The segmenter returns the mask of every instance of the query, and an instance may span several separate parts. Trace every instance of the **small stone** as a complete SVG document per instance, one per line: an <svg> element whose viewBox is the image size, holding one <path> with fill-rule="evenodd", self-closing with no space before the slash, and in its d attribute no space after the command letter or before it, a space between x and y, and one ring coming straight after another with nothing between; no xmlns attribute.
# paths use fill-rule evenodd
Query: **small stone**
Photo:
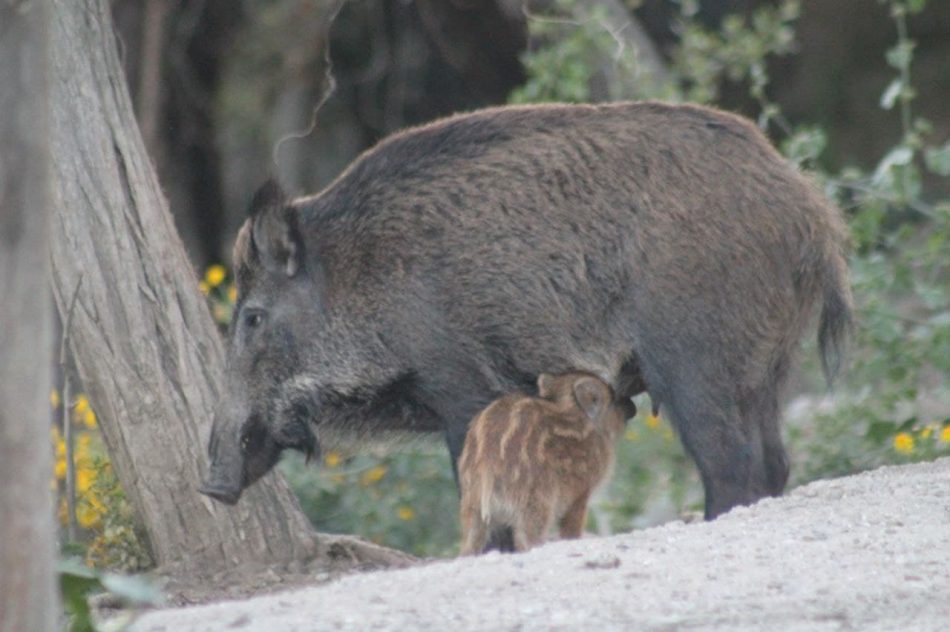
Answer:
<svg viewBox="0 0 950 632"><path fill-rule="evenodd" d="M251 621L250 617L246 614L241 614L231 622L228 626L230 628L237 628L246 626Z"/></svg>
<svg viewBox="0 0 950 632"><path fill-rule="evenodd" d="M604 553L593 558L586 560L584 564L584 568L597 569L610 569L619 567L621 563L620 559L616 556L608 553Z"/></svg>

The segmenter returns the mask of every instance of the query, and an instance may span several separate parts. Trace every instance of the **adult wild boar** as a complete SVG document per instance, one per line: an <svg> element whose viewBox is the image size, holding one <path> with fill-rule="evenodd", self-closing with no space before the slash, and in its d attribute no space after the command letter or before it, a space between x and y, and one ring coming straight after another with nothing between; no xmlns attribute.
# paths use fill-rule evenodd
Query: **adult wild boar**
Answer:
<svg viewBox="0 0 950 632"><path fill-rule="evenodd" d="M779 429L779 400L795 349L818 306L820 354L829 380L836 370L852 311L845 259L846 232L838 211L744 119L703 107L648 102L601 105L554 105L494 108L450 118L392 136L358 158L337 180L315 196L288 200L273 183L259 191L235 247L238 298L228 344L227 391L216 416L209 446L212 467L201 491L228 504L274 465L284 448L313 453L341 436L360 441L393 431L443 432L455 465L462 449L468 422L494 399L517 390L534 394L538 374L584 371L600 376L623 399L645 390L665 407L703 479L706 518L783 491L789 468Z"/></svg>

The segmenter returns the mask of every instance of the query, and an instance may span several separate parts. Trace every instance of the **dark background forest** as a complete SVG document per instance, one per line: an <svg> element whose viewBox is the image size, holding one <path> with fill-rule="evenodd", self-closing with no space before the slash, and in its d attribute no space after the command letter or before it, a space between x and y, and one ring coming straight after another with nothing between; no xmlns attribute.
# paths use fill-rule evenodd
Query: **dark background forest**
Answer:
<svg viewBox="0 0 950 632"><path fill-rule="evenodd" d="M393 131L456 112L503 103L527 79L522 57L530 45L528 15L556 12L558 3L531 2L529 14L518 0L356 0L341 4L328 0L213 0L170 2L163 0L116 0L114 12L122 56L140 125L177 223L196 268L225 260L253 190L271 174L279 175L295 193L316 193L360 152ZM882 61L896 35L888 4L872 0L802 0L791 52L768 57L769 95L790 121L821 126L828 134L828 148L821 158L830 169L854 165L868 170L901 137L894 114L877 104L893 73ZM914 63L917 113L934 123L937 139L950 135L950 2L930 2L922 13L909 17L909 35L916 43ZM679 43L679 3L671 0L627 1L627 6L666 64L670 62ZM716 31L726 15L750 16L757 8L779 4L768 0L704 0L698 3L697 22ZM717 105L756 118L761 110L741 81L723 80ZM336 88L320 110L313 133L275 146L284 135L307 132L315 106L329 90L326 60L330 60ZM625 8L620 1L579 0L578 4Z"/></svg>

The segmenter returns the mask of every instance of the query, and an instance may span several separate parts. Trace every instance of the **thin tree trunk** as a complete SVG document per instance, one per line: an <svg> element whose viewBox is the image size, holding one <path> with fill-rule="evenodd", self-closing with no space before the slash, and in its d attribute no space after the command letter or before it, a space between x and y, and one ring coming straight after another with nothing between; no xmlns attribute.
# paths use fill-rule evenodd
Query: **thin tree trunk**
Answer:
<svg viewBox="0 0 950 632"><path fill-rule="evenodd" d="M95 409L117 475L144 524L156 563L166 568L199 575L244 563L271 563L320 556L327 539L318 540L282 478L275 474L248 490L248 499L232 509L213 502L195 491L206 468L206 444L213 410L219 397L223 363L222 346L147 157L118 59L107 0L55 0L52 135L57 194L52 245L53 280L57 304L62 314L81 273L83 280L75 306L69 340L75 363Z"/></svg>
<svg viewBox="0 0 950 632"><path fill-rule="evenodd" d="M53 567L55 535L50 490L52 456L49 441L52 350L52 306L46 284L48 277L48 214L50 196L48 117L48 74L47 3L38 1L27 2L0 0L0 298L0 482L0 632L55 630L59 610L54 585Z"/></svg>
<svg viewBox="0 0 950 632"><path fill-rule="evenodd" d="M158 162L165 157L159 155L160 148L159 133L162 110L161 74L163 57L162 52L166 20L172 5L166 0L145 0L145 7L142 22L142 43L139 57L141 61L138 75L137 98L138 111L137 117L144 142L154 160Z"/></svg>
<svg viewBox="0 0 950 632"><path fill-rule="evenodd" d="M651 81L662 82L669 80L668 69L654 42L631 10L621 0L586 0L575 5L574 14L581 19L589 19L595 11L600 10L605 14L609 23L601 26L610 29L612 35L615 39L618 53L622 47L627 47L635 51L637 60L641 70ZM613 70L613 64L605 63L605 71L608 81L622 84L628 93L637 94L637 82L644 78L619 75Z"/></svg>

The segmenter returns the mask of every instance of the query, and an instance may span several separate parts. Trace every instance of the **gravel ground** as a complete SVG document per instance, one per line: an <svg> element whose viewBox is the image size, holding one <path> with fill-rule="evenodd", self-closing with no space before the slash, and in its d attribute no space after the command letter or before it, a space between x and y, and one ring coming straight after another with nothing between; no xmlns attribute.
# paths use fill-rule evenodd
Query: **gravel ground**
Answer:
<svg viewBox="0 0 950 632"><path fill-rule="evenodd" d="M931 464L884 468L851 477L811 483L780 499L764 500L753 507L737 509L711 523L674 523L614 537L551 543L522 555L491 554L477 558L442 561L416 568L351 575L329 584L244 600L147 613L134 624L135 632L351 630L549 630L572 629L637 630L950 630L950 457Z"/></svg>

